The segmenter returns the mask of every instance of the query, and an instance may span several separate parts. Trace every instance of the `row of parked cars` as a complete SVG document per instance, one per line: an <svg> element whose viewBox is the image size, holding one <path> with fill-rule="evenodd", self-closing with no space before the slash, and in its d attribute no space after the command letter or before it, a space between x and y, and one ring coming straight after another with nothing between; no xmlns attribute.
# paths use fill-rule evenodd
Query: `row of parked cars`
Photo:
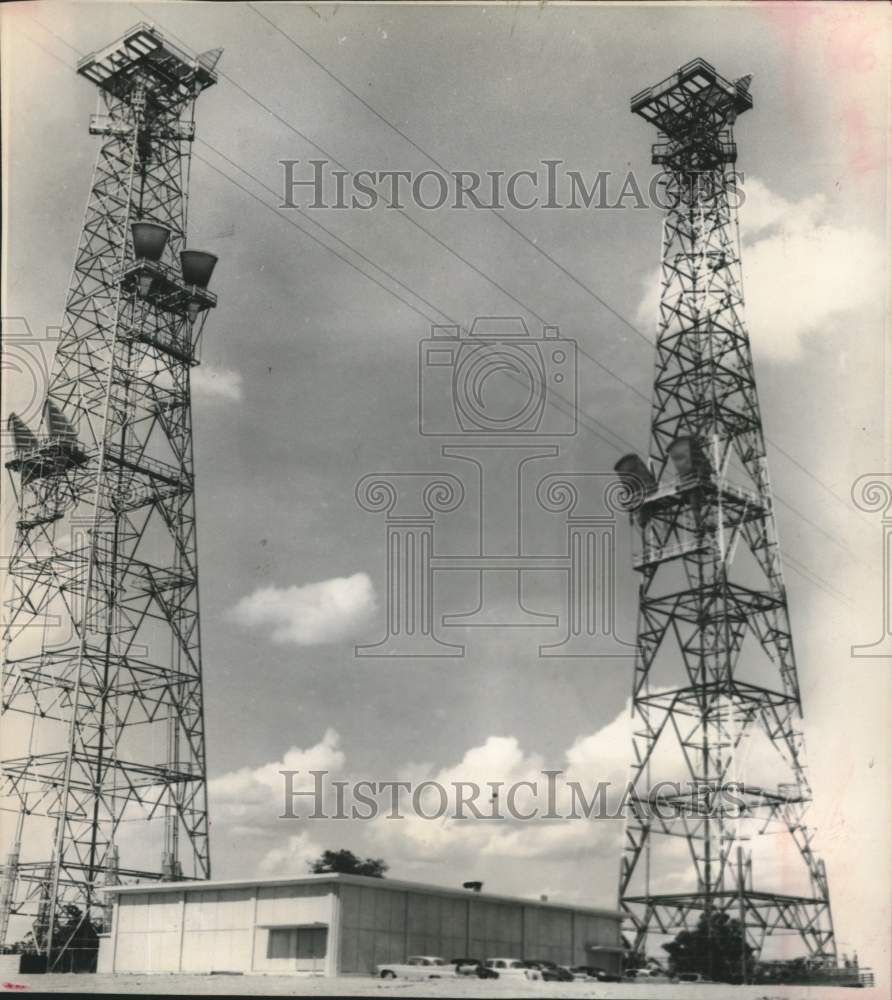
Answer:
<svg viewBox="0 0 892 1000"><path fill-rule="evenodd" d="M475 976L481 979L523 979L528 981L595 982L619 982L621 977L592 966L561 966L549 960L526 960L499 957L482 959L463 957L449 960L436 956L412 956L404 963L384 963L376 966L379 977L387 979L393 978L416 979L449 978L457 976Z"/></svg>

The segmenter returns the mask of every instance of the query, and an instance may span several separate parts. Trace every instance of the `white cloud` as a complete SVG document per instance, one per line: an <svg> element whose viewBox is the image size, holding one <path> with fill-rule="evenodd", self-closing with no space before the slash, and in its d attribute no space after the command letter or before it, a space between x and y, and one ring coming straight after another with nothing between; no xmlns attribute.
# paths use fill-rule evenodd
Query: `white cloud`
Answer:
<svg viewBox="0 0 892 1000"><path fill-rule="evenodd" d="M281 588L273 586L260 588L240 600L233 610L237 620L248 627L270 626L272 641L280 644L289 643L305 646L332 642L355 635L376 610L374 589L368 574L360 572L345 578L334 578L304 585Z"/></svg>
<svg viewBox="0 0 892 1000"><path fill-rule="evenodd" d="M411 763L397 770L404 780L437 782L447 791L447 814L434 819L412 813L410 797L403 795L403 819L389 819L390 792L376 796L382 811L373 820L349 822L350 847L358 854L384 857L396 872L473 872L482 866L495 873L503 862L533 861L539 866L563 862L614 865L622 848L623 820L582 817L571 818L571 792L566 782L579 782L585 801L593 801L599 782L612 783L604 801L613 816L628 778L632 728L628 702L616 716L597 730L574 739L559 761L548 761L538 752L527 752L514 736L490 736L445 767ZM239 859L262 875L303 874L307 862L343 838L344 827L325 820L308 818L315 803L309 798L295 800L296 819L286 823L277 819L284 814L285 782L280 771L296 771L294 791L309 792L315 787L311 771L327 771L323 809L331 817L336 810L331 778L375 780L376 776L360 770L361 763L347 761L337 732L330 728L317 743L306 748L292 747L277 761L233 771L210 781L209 794L215 821L224 839L246 846L252 856ZM760 824L742 820L742 829L758 858L759 877L763 887L800 887L805 870L797 857L791 856L789 835L757 837ZM765 737L744 751L748 766L731 778L769 786L789 776ZM668 889L693 877L683 841L667 845L660 877ZM662 779L685 781L689 777L677 742L667 733L666 752L654 767ZM482 791L474 800L481 813L498 812L502 819L477 819L466 803L464 819L454 819L458 782L476 783ZM539 806L539 818L524 821L508 816L507 789L523 781L538 782L538 795L527 789L516 795L513 807L524 812ZM555 782L555 819L542 818L548 803L543 770L563 770ZM421 812L435 818L441 805L440 793L432 790L421 799ZM501 782L497 810L492 808L490 782ZM510 869L492 877L512 879ZM465 803L473 793L465 786ZM348 791L347 810L353 801Z"/></svg>
<svg viewBox="0 0 892 1000"><path fill-rule="evenodd" d="M615 858L621 849L622 821L602 818L586 819L580 814L585 807L568 785L575 781L586 802L594 802L598 785L609 781L609 788L600 800L610 817L616 814L630 774L633 723L628 702L615 717L593 733L577 737L565 752L563 762L546 762L540 754L525 752L516 738L490 736L480 745L467 750L458 763L437 770L417 764L403 768L403 776L417 782L433 780L449 790L447 817L432 820L409 813L399 824L380 816L366 825L369 850L393 860L412 864L435 859L448 865L465 867L477 857L535 859L542 862L595 856ZM522 789L513 802L518 811L527 812L538 805L539 817L531 821L454 819L456 782L475 782L483 789L475 804L485 816L490 802L489 782L502 782L505 786L499 793L502 816L508 813L505 788L525 780L538 783L538 795ZM737 751L739 761L727 779L772 787L791 778L789 767L762 731L753 726ZM653 780L678 781L684 789L691 778L680 746L670 730L665 732L654 754ZM542 819L547 806L545 770L562 770L554 784L554 810L562 819ZM439 792L422 797L422 811L435 816L441 803ZM688 875L684 851L678 854L679 878ZM783 841L772 840L776 851Z"/></svg>
<svg viewBox="0 0 892 1000"><path fill-rule="evenodd" d="M507 788L525 781L537 782L538 794L522 787L514 799L514 809L525 813L538 806L541 812L548 808L543 770L564 770L555 782L555 811L562 816L570 811L570 793L565 781L578 781L587 800L592 798L595 786L602 781L624 782L630 751L628 705L615 719L592 735L575 740L561 765L549 765L539 753L525 753L516 737L490 736L481 745L468 749L458 762L437 770L414 764L403 769L416 783L431 779L445 788L448 794L447 818L429 819L409 813L399 824L380 816L366 825L375 853L410 865L435 858L442 864L465 867L477 857L549 860L577 859L582 855L609 853L612 857L618 849L622 824L602 819L567 819L520 821L508 817ZM496 820L451 819L456 807L456 783L475 782L483 792L474 802L484 816L490 810L490 782L502 782L498 812L505 818ZM440 803L439 792L422 797L422 811L434 816ZM618 786L608 803L614 806L622 790ZM473 811L467 806L464 812L470 817Z"/></svg>
<svg viewBox="0 0 892 1000"><path fill-rule="evenodd" d="M738 214L743 241L752 243L766 231L781 227L793 230L807 229L816 225L826 212L826 197L822 194L816 194L793 203L773 192L758 178L750 177L741 185L744 198Z"/></svg>
<svg viewBox="0 0 892 1000"><path fill-rule="evenodd" d="M265 806L274 800L277 812L281 812L284 784L280 772L284 770L298 771L307 776L311 770L324 770L336 775L342 771L345 761L344 753L340 748L340 736L334 729L328 728L319 742L306 749L293 746L283 754L282 758L255 768L245 767L213 779L209 783L209 794L213 801L215 809L225 809L229 816L244 815L258 805ZM296 778L294 788L312 788L312 778L302 783Z"/></svg>
<svg viewBox="0 0 892 1000"><path fill-rule="evenodd" d="M284 848L274 848L267 852L261 860L258 867L261 875L272 877L280 877L306 875L308 871L308 863L321 856L323 849L305 830L299 833L289 837Z"/></svg>
<svg viewBox="0 0 892 1000"><path fill-rule="evenodd" d="M836 226L826 221L827 205L822 195L791 203L771 193L761 181L750 179L746 186L746 202L740 210L744 244L743 258L747 321L757 350L780 361L796 359L807 336L830 330L832 322L881 304L883 248L875 236L862 228Z"/></svg>
<svg viewBox="0 0 892 1000"><path fill-rule="evenodd" d="M785 362L797 359L809 337L829 332L847 317L852 329L859 325L852 317L882 307L884 249L877 237L863 228L833 224L828 218L830 209L823 193L792 202L771 191L759 178L749 177L744 186L745 200L739 211L741 229L745 303L744 319L751 335L754 351L773 360ZM659 300L659 272L649 274L636 320L648 330L655 327Z"/></svg>
<svg viewBox="0 0 892 1000"><path fill-rule="evenodd" d="M208 364L204 364L192 370L191 375L191 388L194 396L207 399L221 399L233 401L239 401L243 398L242 385L242 375L237 371L225 368L219 368Z"/></svg>

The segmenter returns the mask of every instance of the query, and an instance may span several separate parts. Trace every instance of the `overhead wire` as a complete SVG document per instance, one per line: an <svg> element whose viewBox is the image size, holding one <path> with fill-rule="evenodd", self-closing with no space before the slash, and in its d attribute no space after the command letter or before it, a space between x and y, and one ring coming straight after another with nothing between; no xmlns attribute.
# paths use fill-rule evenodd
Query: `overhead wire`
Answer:
<svg viewBox="0 0 892 1000"><path fill-rule="evenodd" d="M197 158L254 200L299 231L405 305L432 325L438 322L378 280L364 271L353 262L308 231L293 219L285 215L275 206L270 204L200 154L196 154ZM579 408L556 391L550 391L546 397L549 404L564 412L575 410L574 418L587 430L618 452L635 448L634 444ZM441 310L361 252L305 213L298 213L371 266L377 269L401 287L447 319L453 325L459 325L455 319ZM199 143L213 152L275 197L279 194L254 174L207 141L198 139ZM83 54L49 29L45 29L67 45L78 57ZM44 47L39 46L64 66L71 68L66 62ZM557 401L558 397L565 404L562 408ZM611 441L605 434L616 439ZM40 27L45 27L33 18Z"/></svg>
<svg viewBox="0 0 892 1000"><path fill-rule="evenodd" d="M263 13L252 3L248 1L247 6L332 79L349 93L376 117L404 139L409 144L445 173L451 172L430 153L385 117L296 40ZM507 218L494 208L488 210L563 273L651 347L653 342L593 290L572 273L527 235L511 223Z"/></svg>
<svg viewBox="0 0 892 1000"><path fill-rule="evenodd" d="M444 173L452 173L436 157L381 113L304 46L253 4L249 2L247 6L258 16L379 120ZM532 239L496 208L487 207L488 211L526 243L537 253L546 259L572 282L618 320L651 349L655 345L648 336L593 289L558 260L536 240ZM819 486L851 514L851 504L777 443L766 436L765 442ZM648 403L648 397L587 352L580 348L581 353Z"/></svg>
<svg viewBox="0 0 892 1000"><path fill-rule="evenodd" d="M418 315L420 315L430 323L435 322L432 318L387 286L361 269L353 262L329 246L292 219L283 215L279 208L268 203L243 185L199 154L197 154L199 159L216 172L253 199L292 225L322 247L362 275L396 298ZM615 442L605 438L601 431L605 432L632 450L636 450L635 446L625 438L581 409L574 403L560 395L560 398L567 407L572 407L577 417L584 427L615 450L620 452L624 449L618 446ZM441 315L449 318L447 314L415 292L369 258L316 221L307 217L312 223L323 230L331 237L349 249L371 266L385 274L393 281L401 286ZM228 80L248 97L284 123L290 129L298 134L325 155L329 155L325 150L279 116L248 91L229 77L224 77ZM278 197L278 193L271 188L249 171L242 167L234 160L215 147L203 140L197 140L237 169L253 180L267 191ZM784 506L788 507L792 512L836 544L841 543L800 511L775 494L775 499ZM801 576L822 589L822 582L830 589L826 592L840 593L832 590L833 588L810 570L814 579L810 579L802 572L798 570L791 559L791 568ZM33 22L59 40L79 56L83 55L77 49L56 33L42 24L35 18L28 15ZM32 38L26 36L34 44L57 61L69 68L66 62ZM477 269L473 264L468 265L501 290L500 285ZM544 322L542 318L536 312L526 305L518 303L529 313ZM167 28L164 29L173 37L182 44L186 44ZM643 398L643 394L624 382L630 389ZM137 5L133 5L148 17L150 15ZM343 170L347 168L332 158L332 162L337 163ZM588 357L592 357L582 349L581 353ZM596 359L592 358L600 367L605 368ZM613 377L620 378L616 374L607 370ZM550 391L548 395L551 401L552 394ZM442 242L436 237L432 237L438 242ZM445 247L452 252L451 248Z"/></svg>
<svg viewBox="0 0 892 1000"><path fill-rule="evenodd" d="M283 29L249 2L247 6L294 47L378 119L446 174L450 171L428 151L382 114L329 68ZM503 224L512 230L532 248L556 267L570 280L589 295L651 348L654 343L639 328L608 303L605 299L558 261L542 246L514 225L509 219L494 208L489 208L490 212ZM231 77L218 70L217 72L233 86L343 169L348 169L305 134L282 117ZM766 436L766 443L823 489L850 513L852 505L781 446ZM632 385L578 345L578 351L645 401L650 402L647 395ZM79 57L83 54L62 36L32 17L32 21L65 45ZM32 39L28 39L55 58L59 58ZM137 4L132 5L147 17L152 16ZM307 216L332 236L330 231ZM174 34L170 32L182 45L186 44Z"/></svg>
<svg viewBox="0 0 892 1000"><path fill-rule="evenodd" d="M441 163L378 112L304 48L273 22L249 3L248 6L260 17L291 43L294 47L303 53L373 113L384 123L390 127L444 172L449 172ZM280 116L243 87L223 74L221 74L250 99L254 101L303 138L340 167L350 173L349 168L334 158L322 147ZM849 551L849 547L841 540L824 529L806 514L791 504L780 494L774 493L776 502L784 506L830 541L845 551ZM588 352L577 341L577 351L587 358L643 400L649 404L650 398ZM469 263L470 267L532 315L544 323L544 319L537 311L514 296L501 285L474 265ZM575 281L615 315L619 317L630 329L634 330L645 343L652 347L652 342L639 329L613 309L596 293L574 276ZM837 495L799 463L793 462L801 469L838 499ZM543 249L512 225L513 229L538 252L543 253ZM452 249L444 244L438 237L432 235L428 230L420 227L429 235L448 250L454 253ZM609 432L629 445L634 450L638 450L623 438L608 428ZM489 209L498 219L507 222L504 216L493 209ZM788 457L785 451L778 449L784 456ZM766 438L767 442L776 448L773 443ZM403 212L406 218L412 218ZM599 422L600 427L607 427ZM465 258L456 254L461 260ZM176 34L171 33L175 39ZM182 39L177 39L182 44Z"/></svg>
<svg viewBox="0 0 892 1000"><path fill-rule="evenodd" d="M567 409L563 412L573 411L574 418L580 422L583 426L617 451L621 452L627 449L635 449L634 444L615 431L599 421L585 411L581 410L575 403L568 399L552 387L546 395L546 400L552 403L552 405L558 405L552 401L557 398L562 401ZM248 176L260 186L275 196L277 193L252 173L212 145L201 140L197 140L208 148L212 150L233 167ZM219 174L232 182L261 203L268 209L287 221L291 221L288 217L283 215L280 210L264 201L236 181L205 158L198 154L199 159L207 164ZM595 428L599 428L622 443L622 447L606 438ZM383 271L385 270L367 258L363 254L358 254L364 260ZM334 238L338 240L353 251L358 253L352 245L335 236ZM451 318L445 313L440 314L449 319L451 324L456 326L460 325L457 321ZM377 282L386 291L395 294L389 289ZM357 268L364 276L368 277L361 269ZM398 280L385 271L394 281ZM401 301L406 302L400 296L396 296ZM344 259L339 253L335 255ZM431 306L433 308L437 308L438 313L440 311L437 307ZM413 290L412 294L418 295ZM414 309L421 315L425 315ZM427 302L426 298L421 300ZM432 324L436 321L430 320ZM325 232L330 232L326 228Z"/></svg>
<svg viewBox="0 0 892 1000"><path fill-rule="evenodd" d="M546 326L548 321L499 282L486 273L466 257L418 221L402 207L392 205L394 212L467 267L509 299ZM217 75L231 84L287 128L325 156L327 160L339 167L352 177L356 174L340 160L246 89L223 71L217 70ZM187 49L186 43L167 27L162 26L167 33ZM152 16L138 5L132 5L148 17ZM160 24L155 18L155 23Z"/></svg>

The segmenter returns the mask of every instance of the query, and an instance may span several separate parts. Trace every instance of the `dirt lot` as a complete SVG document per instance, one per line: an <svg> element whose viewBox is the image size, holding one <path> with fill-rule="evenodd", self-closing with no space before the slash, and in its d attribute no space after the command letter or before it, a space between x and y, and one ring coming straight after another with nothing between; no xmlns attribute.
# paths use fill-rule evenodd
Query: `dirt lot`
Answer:
<svg viewBox="0 0 892 1000"><path fill-rule="evenodd" d="M234 975L172 975L68 975L18 976L12 981L0 984L4 992L36 992L99 994L108 993L129 993L156 996L194 994L309 996L448 997L474 998L499 997L595 998L601 1000L731 1000L888 1000L878 988L853 993L848 989L807 987L742 987L711 985L648 985L621 984L609 985L538 983L527 984L466 979L453 979L425 983L378 980L370 977L310 978L290 976Z"/></svg>

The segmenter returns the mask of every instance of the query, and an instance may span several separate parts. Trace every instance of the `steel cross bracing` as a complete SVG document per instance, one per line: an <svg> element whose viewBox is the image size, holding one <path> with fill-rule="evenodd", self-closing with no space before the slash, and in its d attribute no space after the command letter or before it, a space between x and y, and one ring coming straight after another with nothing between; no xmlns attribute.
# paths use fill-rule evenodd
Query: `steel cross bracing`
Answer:
<svg viewBox="0 0 892 1000"><path fill-rule="evenodd" d="M660 316L653 398L649 465L630 455L620 462L641 541L633 563L640 574L638 644L633 690L633 756L619 894L636 949L643 951L650 935L668 937L695 926L702 914L725 912L745 925L748 942L759 956L771 934L796 934L813 960L835 965L836 952L826 874L803 820L811 795L804 765L800 697L749 338L743 320L743 292L736 212L739 193L728 167L737 160L732 127L737 116L752 106L747 79L731 83L697 59L664 82L635 96L631 109L659 128L652 161L662 168L666 213L663 230ZM776 865L760 871L754 849L771 832L790 842L784 862L802 868L802 891L781 884ZM754 737L776 758L782 781L752 778L747 758Z"/></svg>
<svg viewBox="0 0 892 1000"><path fill-rule="evenodd" d="M140 24L103 52L83 59L77 71L99 87L102 114L93 117L90 129L101 141L48 391L43 427L35 434L16 417L10 419L15 454L7 464L19 508L3 634L3 796L14 843L3 872L0 925L4 938L32 926L37 946L56 963L73 937L58 930L69 903L98 925L104 918L101 885L128 880L210 877L190 383L207 311L217 300L205 287L185 282L178 253L185 247L189 166L196 97L215 81L214 58L197 60L170 45L153 29ZM131 226L142 221L170 230L160 259L137 258Z"/></svg>

